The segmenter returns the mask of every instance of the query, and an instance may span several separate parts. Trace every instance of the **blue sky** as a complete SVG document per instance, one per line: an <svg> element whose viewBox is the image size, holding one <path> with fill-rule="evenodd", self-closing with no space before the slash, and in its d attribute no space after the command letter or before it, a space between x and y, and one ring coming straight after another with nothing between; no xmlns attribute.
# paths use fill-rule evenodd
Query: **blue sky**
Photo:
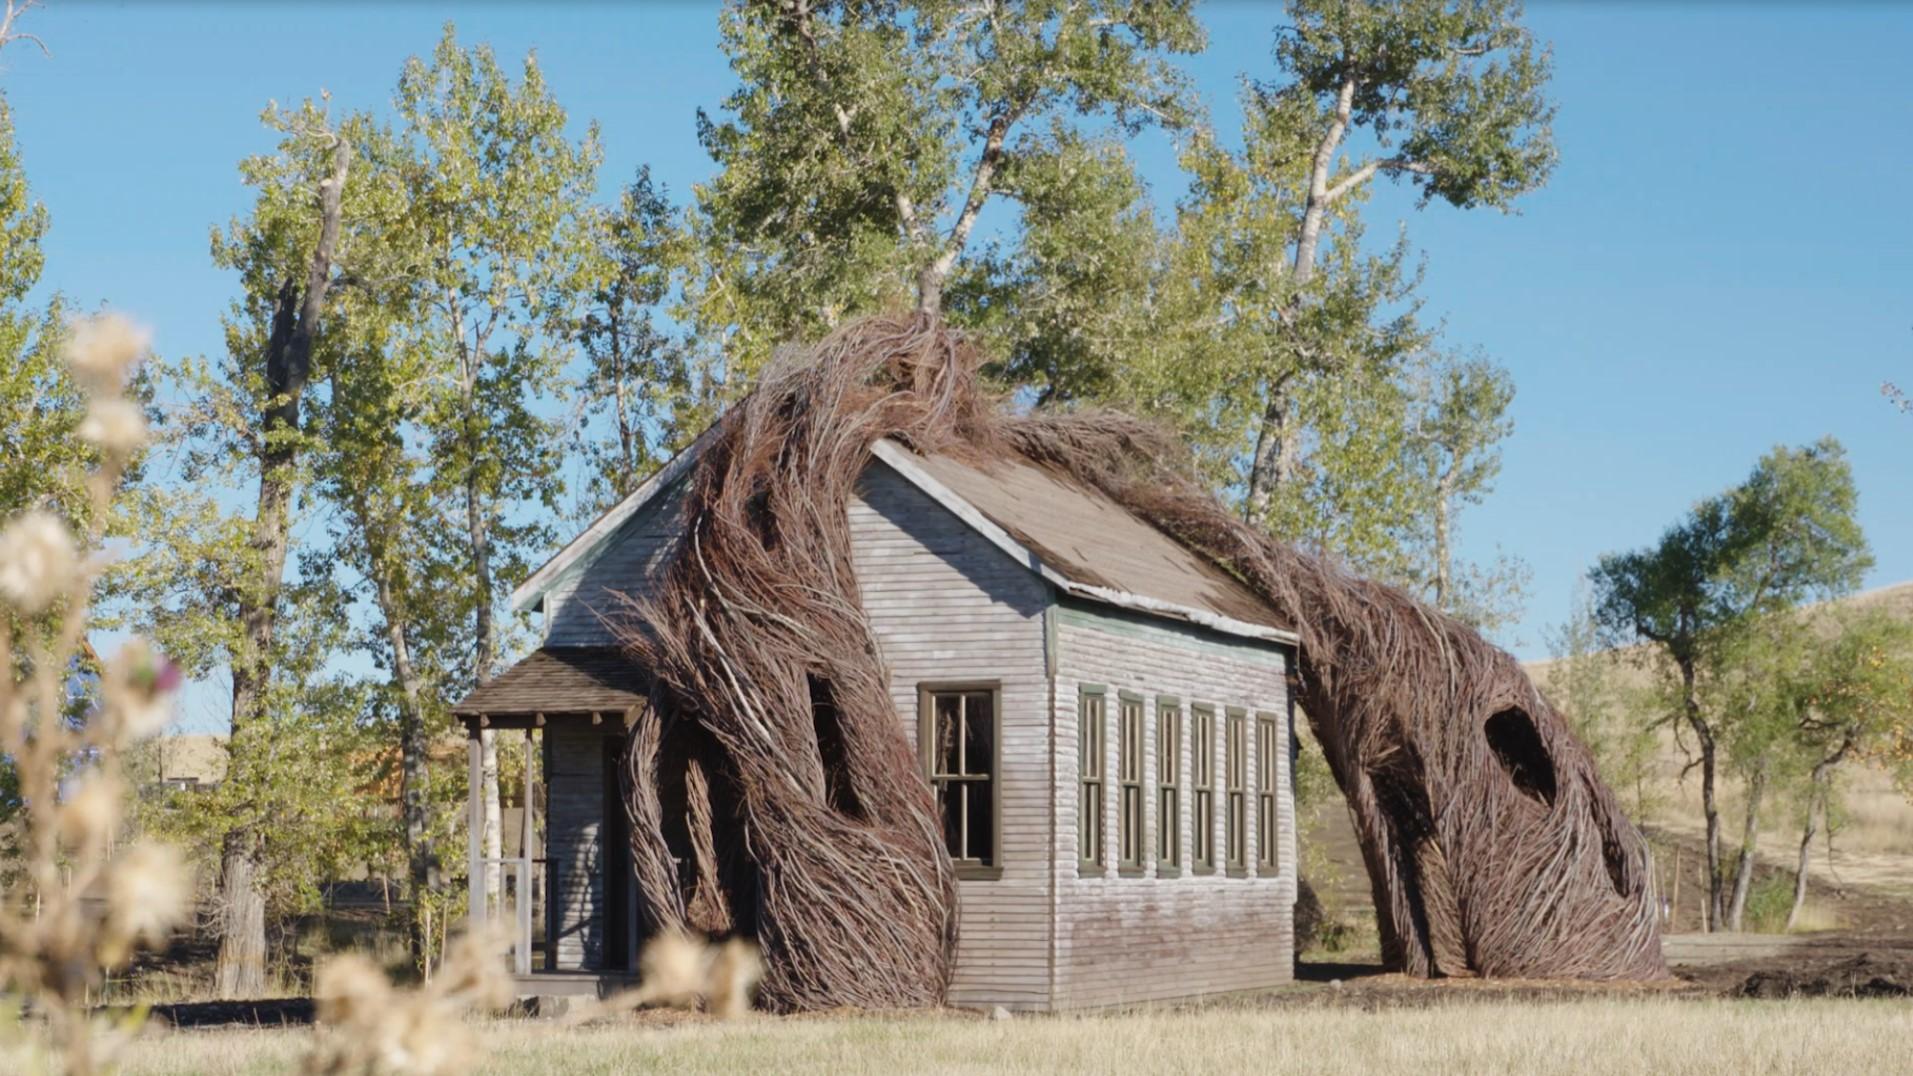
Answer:
<svg viewBox="0 0 1913 1076"><path fill-rule="evenodd" d="M1498 490L1463 519L1463 548L1479 557L1500 548L1524 558L1535 572L1525 619L1504 638L1524 656L1545 655L1544 630L1566 618L1575 582L1600 553L1647 543L1695 500L1739 480L1767 447L1835 435L1849 448L1878 565L1870 585L1913 579L1913 418L1895 413L1878 393L1883 379L1913 382L1913 138L1913 6L1568 4L1532 3L1528 21L1554 48L1560 166L1550 185L1522 201L1519 215L1417 208L1406 190L1384 190L1375 202L1370 234L1392 237L1397 220L1428 259L1424 296L1455 344L1479 347L1511 369L1520 390ZM0 54L0 83L14 107L29 178L52 214L45 283L86 304L106 302L154 325L159 349L172 355L213 352L234 282L207 260L207 232L248 206L235 162L272 144L256 118L268 99L290 103L326 87L344 108L382 105L405 58L430 50L445 19L512 59L535 47L548 81L575 120L602 124L607 191L647 161L680 199L711 167L694 139L694 109L714 108L733 81L717 45L713 5L350 3L171 4L52 1L26 18L54 52L50 59L19 43ZM1189 64L1219 128L1234 131L1239 78L1267 74L1276 9L1243 3L1204 8L1211 47ZM1146 135L1134 151L1163 205L1181 191L1167 137Z"/></svg>

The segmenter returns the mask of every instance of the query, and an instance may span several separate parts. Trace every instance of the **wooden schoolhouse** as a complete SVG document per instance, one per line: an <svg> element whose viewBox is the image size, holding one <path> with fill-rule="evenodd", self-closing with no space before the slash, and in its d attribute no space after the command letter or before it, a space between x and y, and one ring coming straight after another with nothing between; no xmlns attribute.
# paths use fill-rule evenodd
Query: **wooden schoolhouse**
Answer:
<svg viewBox="0 0 1913 1076"><path fill-rule="evenodd" d="M959 929L952 1005L1054 1011L1261 988L1291 979L1297 870L1290 680L1297 636L1260 598L1231 576L1098 492L1022 457L980 465L878 441L849 510L857 579L903 731L921 746L921 777L934 788L960 887ZM488 865L504 879L523 994L597 993L630 976L644 942L617 760L632 724L647 720L645 672L616 644L616 619L657 579L682 528L682 492L702 439L568 543L512 595L515 607L541 614L542 645L454 707L471 736L475 778L480 728L525 737L535 763L515 855ZM473 907L485 906L480 880L488 866L473 836Z"/></svg>

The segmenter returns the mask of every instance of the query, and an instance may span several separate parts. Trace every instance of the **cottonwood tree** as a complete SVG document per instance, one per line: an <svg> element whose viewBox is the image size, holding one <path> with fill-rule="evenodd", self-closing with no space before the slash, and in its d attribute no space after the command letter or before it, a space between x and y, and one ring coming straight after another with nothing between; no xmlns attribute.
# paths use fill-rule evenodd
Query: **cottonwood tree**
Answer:
<svg viewBox="0 0 1913 1076"><path fill-rule="evenodd" d="M682 344L659 327L656 318L672 291L672 278L683 256L684 239L665 191L653 181L646 165L623 190L616 208L593 212L583 269L586 291L575 334L587 363L579 400L580 417L571 441L585 471L576 514L587 520L627 495L699 426L704 412Z"/></svg>
<svg viewBox="0 0 1913 1076"><path fill-rule="evenodd" d="M1480 629L1489 630L1510 620L1526 573L1523 565L1504 556L1489 566L1457 565L1454 550L1455 518L1464 505L1479 504L1491 490L1501 466L1501 444L1514 430L1508 411L1514 396L1514 383L1506 370L1484 358L1440 357L1431 365L1420 387L1417 411L1409 433L1428 494L1427 568L1422 573L1426 592L1433 605Z"/></svg>
<svg viewBox="0 0 1913 1076"><path fill-rule="evenodd" d="M1005 178L1030 171L1032 159L1068 153L1052 120L1102 118L1127 133L1149 124L1181 125L1188 116L1186 80L1166 57L1199 49L1203 34L1187 3L1136 4L1096 0L972 4L950 0L900 4L821 0L749 0L727 6L720 21L721 43L741 84L724 100L722 120L700 113L699 137L719 169L695 190L694 228L702 269L689 288L688 309L698 337L720 346L745 378L783 341L809 337L851 314L906 304L931 313L945 310L945 290L963 266L986 208L996 197L1015 197Z"/></svg>
<svg viewBox="0 0 1913 1076"><path fill-rule="evenodd" d="M1427 516L1428 493L1410 427L1418 402L1403 374L1409 360L1432 345L1432 337L1418 322L1417 278L1404 240L1375 253L1363 248L1362 192L1340 200L1325 217L1324 234L1334 237L1313 254L1312 300L1301 308L1285 270L1301 225L1308 141L1296 102L1274 102L1253 88L1245 95L1244 145L1232 152L1205 134L1194 139L1182 158L1192 183L1180 204L1147 337L1158 343L1139 350L1125 395L1148 409L1182 416L1179 425L1213 459L1225 462L1217 481L1237 491L1246 517L1283 538L1345 559L1374 574L1405 582L1412 576L1414 535ZM1280 387L1286 434L1275 459L1285 477L1281 497L1250 498L1256 454L1267 449L1269 387Z"/></svg>
<svg viewBox="0 0 1913 1076"><path fill-rule="evenodd" d="M1704 500L1649 548L1603 557L1590 574L1597 598L1597 615L1609 642L1646 642L1665 660L1676 721L1694 736L1693 765L1700 770L1709 886L1708 925L1713 931L1725 928L1727 907L1721 856L1721 829L1716 792L1722 740L1734 715L1715 698L1709 676L1738 632L1756 619L1810 600L1834 597L1855 588L1873 561L1855 515L1857 495L1843 448L1831 438L1800 448L1777 447L1761 459L1744 483Z"/></svg>
<svg viewBox="0 0 1913 1076"><path fill-rule="evenodd" d="M140 555L118 566L109 578L131 612L131 622L158 638L183 666L202 676L222 666L230 671L232 707L227 772L219 797L226 826L217 834L220 925L214 989L223 997L256 997L266 988L266 872L276 842L295 837L272 824L283 789L269 761L300 714L299 686L313 640L327 634L321 622L337 616L337 601L286 581L298 497L306 484L313 443L306 403L309 390L338 356L333 330L341 316L341 263L360 247L347 220L369 210L361 184L354 186L352 128L365 122L358 116L335 121L323 103L308 102L296 109L267 108L262 122L280 138L276 151L242 161L240 174L256 192L251 213L212 236L213 262L238 274L242 292L224 319L226 354L214 360L187 359L167 369L169 408L161 445L170 481L143 484L128 504L143 521ZM291 650L278 636L289 605L305 609L299 644ZM250 511L232 511L223 506L250 500Z"/></svg>
<svg viewBox="0 0 1913 1076"><path fill-rule="evenodd" d="M1145 186L1136 173L1123 142L1111 134L1089 135L1058 119L1053 119L1043 147L1008 161L995 182L1000 193L1019 207L1019 223L1014 235L991 237L980 244L946 289L946 311L981 337L1004 361L1000 379L1029 393L1036 407L1123 399L1133 388L1127 370L1152 343L1154 294L1166 285L1162 246Z"/></svg>
<svg viewBox="0 0 1913 1076"><path fill-rule="evenodd" d="M1256 86L1255 105L1273 122L1295 129L1283 139L1301 148L1306 170L1296 196L1300 218L1283 261L1267 265L1278 319L1299 325L1286 368L1264 377L1263 406L1246 487L1250 513L1261 515L1300 451L1291 380L1334 359L1315 350L1302 325L1319 300L1316 270L1336 207L1379 176L1406 179L1418 187L1424 204L1437 199L1459 208L1484 206L1507 209L1518 196L1545 183L1556 157L1550 127L1553 110L1545 96L1549 59L1519 20L1520 6L1512 0L1410 0L1404 3L1360 3L1343 0L1290 0L1288 24L1275 45L1278 79Z"/></svg>
<svg viewBox="0 0 1913 1076"><path fill-rule="evenodd" d="M383 696L397 730L399 811L409 909L406 932L413 961L426 965L431 948L429 908L436 874L436 796L428 759L432 741L450 729L445 690L470 651L469 621L461 604L442 599L467 587L465 549L446 521L431 480L431 460L420 444L420 422L431 403L429 385L442 356L410 343L397 328L409 320L409 310L401 308L361 313L351 356L333 368L319 425L326 451L315 462L319 491L337 510L331 521L328 562L361 581L370 605L370 633L364 647L388 679Z"/></svg>
<svg viewBox="0 0 1913 1076"><path fill-rule="evenodd" d="M391 159L381 162L403 195L407 218L386 237L412 269L405 275L406 345L435 360L422 372L430 389L416 418L431 450L430 478L437 492L457 503L465 549L461 591L472 619L469 679L482 686L494 674L500 655L497 609L500 588L526 573L525 551L550 544L549 517L558 511L559 428L539 410L556 388L571 350L567 331L587 253L587 208L600 155L594 125L575 143L566 134L567 115L550 94L535 59L527 55L515 84L488 46L462 49L449 23L429 61L414 57L403 69L395 99L398 123ZM501 855L497 752L494 736L482 732L485 853L492 859ZM489 871L485 889L495 897L500 879ZM528 516L512 511L525 504L544 509Z"/></svg>

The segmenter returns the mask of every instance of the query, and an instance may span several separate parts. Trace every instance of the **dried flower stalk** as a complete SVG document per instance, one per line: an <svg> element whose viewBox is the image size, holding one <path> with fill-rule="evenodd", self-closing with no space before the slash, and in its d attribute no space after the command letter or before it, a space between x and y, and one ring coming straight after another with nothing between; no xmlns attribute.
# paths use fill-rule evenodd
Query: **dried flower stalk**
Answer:
<svg viewBox="0 0 1913 1076"><path fill-rule="evenodd" d="M91 1014L87 1005L106 972L124 965L139 948L162 945L187 912L190 887L183 859L174 848L148 842L121 843L126 799L120 759L130 743L159 733L168 721L180 672L141 640L132 640L98 670L80 662L97 564L82 553L98 548L111 500L125 466L144 441L144 420L124 392L129 375L146 351L146 334L123 319L107 315L75 327L64 355L76 379L90 394L89 413L78 432L99 449L100 462L88 479L90 533L77 537L53 514L32 509L0 525L0 749L18 770L22 859L0 902L0 988L22 999L35 1020L26 1026L53 1066L68 1073L89 1073L109 1064L139 1022ZM96 690L75 687L86 673L97 673Z"/></svg>

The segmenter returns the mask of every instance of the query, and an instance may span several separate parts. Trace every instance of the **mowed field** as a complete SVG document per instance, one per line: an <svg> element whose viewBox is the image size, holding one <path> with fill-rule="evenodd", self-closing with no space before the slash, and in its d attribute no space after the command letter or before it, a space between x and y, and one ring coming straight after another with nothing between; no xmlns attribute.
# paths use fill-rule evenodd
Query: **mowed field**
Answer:
<svg viewBox="0 0 1913 1076"><path fill-rule="evenodd" d="M1903 1001L1769 1001L1690 1000L1651 995L1552 1001L1474 1001L1458 995L1417 1006L1368 1008L1330 1003L1263 1008L1239 1003L991 1021L966 1014L760 1018L725 1024L692 1019L665 1026L607 1026L559 1030L535 1021L490 1021L476 1027L486 1056L475 1072L500 1074L723 1073L750 1072L829 1073L833 1076L928 1072L1286 1072L1327 1074L1517 1072L1539 1076L1556 1073L1808 1073L1913 1071L1913 1006ZM295 1071L310 1033L302 1030L178 1030L153 1033L136 1045L123 1071L132 1076L175 1076Z"/></svg>

